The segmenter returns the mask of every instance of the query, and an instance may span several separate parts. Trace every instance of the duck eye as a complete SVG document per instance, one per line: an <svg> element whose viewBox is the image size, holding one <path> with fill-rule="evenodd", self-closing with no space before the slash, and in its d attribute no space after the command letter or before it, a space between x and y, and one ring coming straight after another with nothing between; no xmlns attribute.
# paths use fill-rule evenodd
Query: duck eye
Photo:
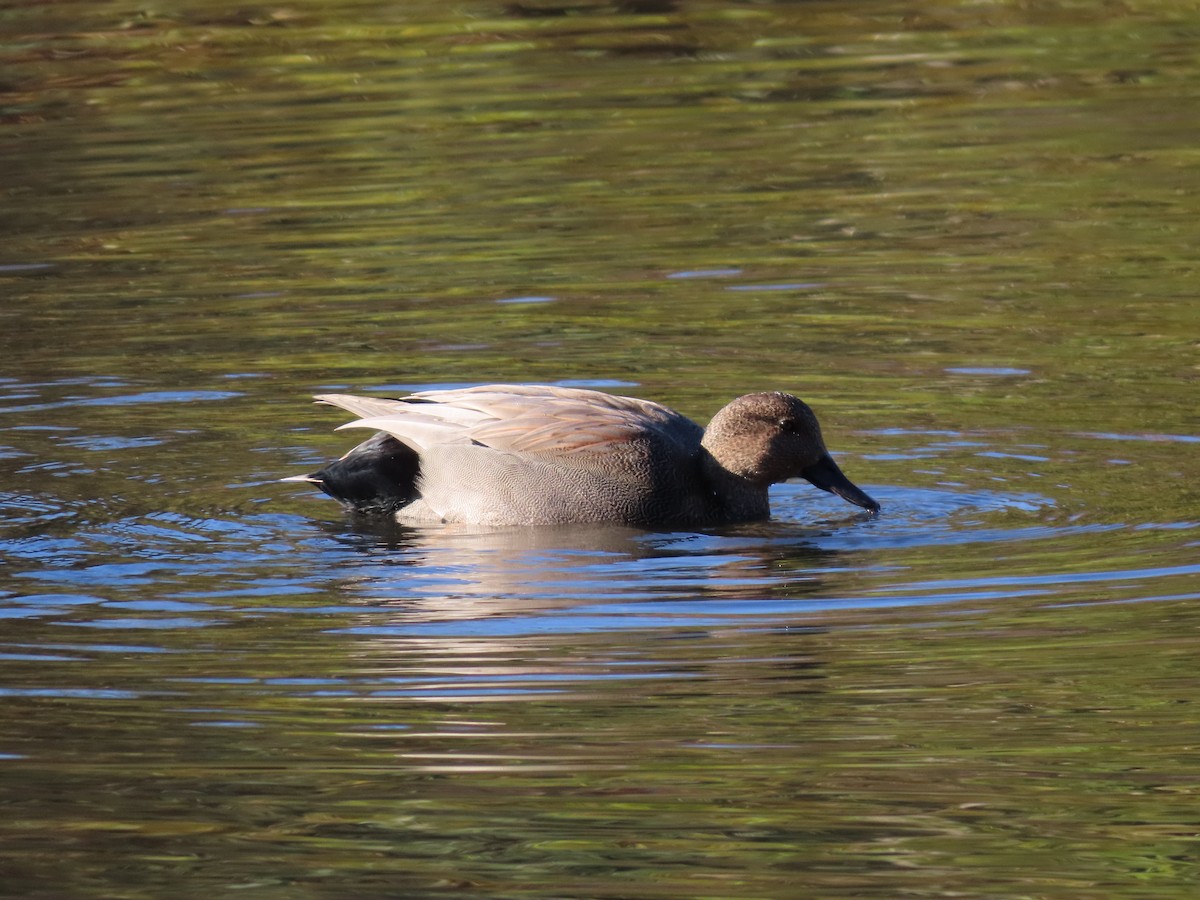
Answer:
<svg viewBox="0 0 1200 900"><path fill-rule="evenodd" d="M787 418L783 418L778 421L778 425L781 430L786 432L793 433L797 432L797 426L798 424L795 419Z"/></svg>

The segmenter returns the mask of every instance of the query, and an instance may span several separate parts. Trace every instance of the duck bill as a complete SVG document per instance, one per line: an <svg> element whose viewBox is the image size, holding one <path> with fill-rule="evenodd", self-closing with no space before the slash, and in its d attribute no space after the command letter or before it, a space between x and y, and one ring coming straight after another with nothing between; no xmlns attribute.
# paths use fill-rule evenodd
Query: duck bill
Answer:
<svg viewBox="0 0 1200 900"><path fill-rule="evenodd" d="M879 503L851 482L842 472L830 455L826 453L817 462L801 471L800 475L818 488L834 494L873 513L877 513L880 508Z"/></svg>

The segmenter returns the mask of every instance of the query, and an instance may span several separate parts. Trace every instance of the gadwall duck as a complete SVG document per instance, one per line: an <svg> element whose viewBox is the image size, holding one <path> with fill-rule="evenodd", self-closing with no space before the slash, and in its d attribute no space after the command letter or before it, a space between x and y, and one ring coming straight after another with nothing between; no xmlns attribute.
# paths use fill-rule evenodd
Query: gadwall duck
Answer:
<svg viewBox="0 0 1200 900"><path fill-rule="evenodd" d="M284 480L311 482L355 512L391 514L402 524L441 522L493 526L607 522L646 526L702 526L769 518L768 486L798 476L875 514L880 505L845 477L825 448L814 412L798 398L782 392L752 393L730 402L703 428L676 411L650 401L573 388L525 385L489 385L464 389L423 391L398 400L336 394L317 395L318 401L345 409L360 418L340 428L368 428L380 432L317 472Z"/></svg>

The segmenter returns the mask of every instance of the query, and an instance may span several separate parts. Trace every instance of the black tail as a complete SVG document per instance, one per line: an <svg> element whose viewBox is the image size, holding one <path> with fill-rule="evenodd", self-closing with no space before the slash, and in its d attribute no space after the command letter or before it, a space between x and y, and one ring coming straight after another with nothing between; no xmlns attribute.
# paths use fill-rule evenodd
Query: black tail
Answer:
<svg viewBox="0 0 1200 900"><path fill-rule="evenodd" d="M420 459L415 451L392 436L381 432L355 447L342 457L310 475L295 479L310 482L354 511L365 514L390 514L420 496L416 486Z"/></svg>

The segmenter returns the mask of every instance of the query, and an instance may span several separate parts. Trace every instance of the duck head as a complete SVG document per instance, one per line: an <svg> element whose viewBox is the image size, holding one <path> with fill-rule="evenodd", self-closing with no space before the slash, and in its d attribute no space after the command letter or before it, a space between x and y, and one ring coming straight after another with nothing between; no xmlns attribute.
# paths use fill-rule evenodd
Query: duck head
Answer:
<svg viewBox="0 0 1200 900"><path fill-rule="evenodd" d="M706 428L702 445L724 470L764 491L772 484L799 477L874 514L880 509L880 504L851 482L842 472L825 447L817 418L808 405L794 396L781 392L762 392L739 397L719 411Z"/></svg>

